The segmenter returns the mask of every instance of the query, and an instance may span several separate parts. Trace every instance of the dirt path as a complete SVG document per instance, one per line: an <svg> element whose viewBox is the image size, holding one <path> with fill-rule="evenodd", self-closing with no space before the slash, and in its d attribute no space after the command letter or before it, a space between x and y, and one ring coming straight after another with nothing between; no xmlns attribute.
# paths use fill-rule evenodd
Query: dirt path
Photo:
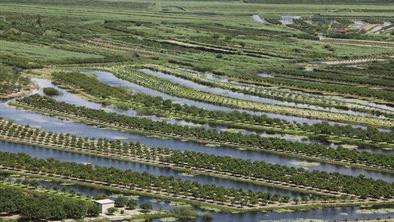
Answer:
<svg viewBox="0 0 394 222"><path fill-rule="evenodd" d="M342 60L326 61L322 61L319 63L324 64L330 65L347 64L356 64L372 62L378 62L387 61L387 59L367 58L369 59L360 59Z"/></svg>

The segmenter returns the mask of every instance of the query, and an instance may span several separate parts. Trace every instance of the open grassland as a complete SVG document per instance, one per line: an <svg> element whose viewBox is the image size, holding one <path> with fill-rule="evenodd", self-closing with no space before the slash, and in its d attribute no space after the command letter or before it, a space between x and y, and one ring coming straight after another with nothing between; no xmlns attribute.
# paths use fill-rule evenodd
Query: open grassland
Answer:
<svg viewBox="0 0 394 222"><path fill-rule="evenodd" d="M29 79L23 76L11 67L0 63L0 99L10 98L16 96L21 95L24 91L28 91L29 89Z"/></svg>
<svg viewBox="0 0 394 222"><path fill-rule="evenodd" d="M59 62L76 61L82 60L103 58L103 56L82 53L69 51L53 48L43 45L31 44L27 44L19 42L15 42L0 40L0 49L2 53L1 56L13 56L21 58L28 59L34 58L33 62L42 62L51 63L51 62L55 63Z"/></svg>

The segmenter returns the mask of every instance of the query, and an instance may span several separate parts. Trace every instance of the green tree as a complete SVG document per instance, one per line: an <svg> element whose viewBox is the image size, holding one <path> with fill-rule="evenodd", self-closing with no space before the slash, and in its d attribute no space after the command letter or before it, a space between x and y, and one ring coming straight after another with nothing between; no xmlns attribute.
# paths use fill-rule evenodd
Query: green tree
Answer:
<svg viewBox="0 0 394 222"><path fill-rule="evenodd" d="M113 207L112 207L107 210L108 214L115 214L113 213L117 212L117 208Z"/></svg>
<svg viewBox="0 0 394 222"><path fill-rule="evenodd" d="M141 208L143 212L148 212L153 209L152 204L150 203L144 203L140 205L140 209Z"/></svg>
<svg viewBox="0 0 394 222"><path fill-rule="evenodd" d="M126 204L127 208L130 209L135 209L137 205L137 201L133 199L128 199L128 200Z"/></svg>
<svg viewBox="0 0 394 222"><path fill-rule="evenodd" d="M127 202L128 202L128 198L124 196L121 195L119 196L115 199L115 206L118 207L122 207L126 206Z"/></svg>

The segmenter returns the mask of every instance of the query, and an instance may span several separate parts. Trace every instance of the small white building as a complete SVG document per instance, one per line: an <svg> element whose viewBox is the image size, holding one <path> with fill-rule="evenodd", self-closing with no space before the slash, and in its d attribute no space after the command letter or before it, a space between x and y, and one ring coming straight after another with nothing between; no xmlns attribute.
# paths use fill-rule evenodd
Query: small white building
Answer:
<svg viewBox="0 0 394 222"><path fill-rule="evenodd" d="M95 203L99 206L100 210L101 215L102 214L104 214L108 213L108 209L114 207L115 207L115 201L114 201L110 199L103 199L101 200L96 200Z"/></svg>

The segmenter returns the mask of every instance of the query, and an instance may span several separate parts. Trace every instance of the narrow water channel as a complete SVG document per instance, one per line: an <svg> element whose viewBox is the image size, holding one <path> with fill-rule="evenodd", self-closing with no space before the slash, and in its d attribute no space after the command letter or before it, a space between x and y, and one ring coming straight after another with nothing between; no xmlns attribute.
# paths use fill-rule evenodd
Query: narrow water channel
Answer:
<svg viewBox="0 0 394 222"><path fill-rule="evenodd" d="M360 209L359 207L333 208L324 208L304 211L286 212L251 212L235 214L227 213L220 212L212 214L212 222L234 221L241 222L261 221L272 222L279 222L300 221L298 222L307 221L352 221L372 219L394 218L394 212L389 210L394 206L390 206L384 209L390 212L386 213L368 213L368 211ZM187 220L184 222L204 222L203 218L199 217L201 218L191 220ZM161 220L154 220L154 222L158 222Z"/></svg>
<svg viewBox="0 0 394 222"><path fill-rule="evenodd" d="M147 116L145 115L141 115L136 111L131 109L125 110L118 109L112 106L105 106L101 104L90 101L78 95L68 92L68 91L57 86L47 79L43 79L33 78L32 81L39 87L36 93L41 95L45 95L42 89L49 87L54 88L60 92L60 95L50 97L58 101L79 106L84 106L91 109L102 110L128 116L135 117L147 118L153 121L162 121L173 125L177 125L195 127L201 127L206 129L210 129L220 131L224 131L228 129L223 126L211 126L207 124L203 125L196 124L192 122L172 118L168 118L160 117L152 115ZM278 134L256 133L251 131L245 130L239 130L240 133L245 134L256 134L262 137L278 138L283 139L290 141L296 142L311 143L318 143L320 142L308 140L307 138L301 136L284 134ZM334 146L332 143L328 146Z"/></svg>
<svg viewBox="0 0 394 222"><path fill-rule="evenodd" d="M298 192L294 192L286 190L268 187L260 186L244 182L240 182L203 175L190 175L165 167L152 166L140 163L137 163L89 155L51 149L35 146L0 141L0 152L23 153L33 157L44 159L52 158L60 161L69 162L73 162L83 164L90 164L103 167L111 167L123 170L131 170L142 173L147 173L156 176L166 176L196 182L200 184L213 184L219 186L230 188L255 191L261 191L279 194L297 198L307 194L302 194Z"/></svg>
<svg viewBox="0 0 394 222"><path fill-rule="evenodd" d="M347 113L345 114L364 116L369 114L354 111L350 110L341 110L334 108L330 108L322 107L314 105L294 103L290 102L256 96L233 91L216 87L212 87L194 82L190 80L184 79L170 74L145 68L138 70L144 73L150 75L170 81L196 90L210 93L222 96L249 101L261 103L265 104L278 105L292 107L296 107L300 108L317 110L328 111L338 113Z"/></svg>
<svg viewBox="0 0 394 222"><path fill-rule="evenodd" d="M224 126L212 126L208 124L202 125L187 121L179 119L160 117L153 115L140 115L137 111L130 109L126 110L122 110L112 106L105 106L101 104L90 101L78 95L61 88L54 84L48 79L44 79L32 78L32 80L39 88L32 94L37 93L41 95L45 95L43 91L44 88L50 87L54 88L60 92L60 95L52 96L52 98L58 101L67 103L72 104L78 106L84 106L93 109L102 110L128 116L135 117L147 118L153 121L162 121L174 125L186 126L193 127L199 127L219 131L228 131L226 130L236 131L242 134L250 135L251 134L258 135L265 138L276 138L283 139L288 141L304 143L311 144L319 144L333 148L337 148L337 145L333 143L323 143L318 141L310 140L307 137L295 135L272 133L264 133L266 132L258 133L252 131L241 129L242 130L234 129L229 129ZM372 148L363 148L362 151L375 152L389 154L394 154L394 151L390 150L386 150L370 147ZM3 101L5 104L6 100Z"/></svg>
<svg viewBox="0 0 394 222"><path fill-rule="evenodd" d="M85 137L100 138L105 138L113 140L119 140L127 142L139 142L151 147L164 147L179 150L186 150L207 153L222 156L230 156L242 159L264 161L268 163L276 164L293 167L330 172L337 172L342 174L354 176L361 175L375 179L381 179L390 182L394 182L394 175L353 168L342 167L334 165L304 161L299 159L281 156L260 152L240 150L224 146L218 147L210 146L189 141L184 141L173 139L165 139L154 137L150 137L133 133L125 132L104 128L99 128L85 124L68 121L53 117L14 108L3 103L0 103L0 117L7 119L13 120L17 123L40 128L43 130L59 133L67 133Z"/></svg>
<svg viewBox="0 0 394 222"><path fill-rule="evenodd" d="M93 70L86 70L81 73L90 74L94 74L97 78L100 81L111 86L118 87L123 87L134 90L134 91L158 97L176 102L180 104L185 104L202 108L210 110L231 111L232 109L228 107L219 106L212 104L196 101L178 97L172 96L165 93L160 92L128 81L120 79L111 73L103 71Z"/></svg>
<svg viewBox="0 0 394 222"><path fill-rule="evenodd" d="M263 112L247 110L227 107L204 102L197 101L178 97L174 96L152 89L124 80L120 79L110 72L94 70L86 70L81 73L90 74L94 74L100 82L113 86L118 87L124 87L135 91L153 96L158 96L172 101L181 104L185 104L191 106L195 106L199 108L210 110L220 111L224 111L228 112L233 111L245 112L250 114L259 116L264 115L276 119L280 119L292 123L301 123L312 124L321 123L323 120L314 119L310 119L301 117L291 116L273 113L267 112Z"/></svg>
<svg viewBox="0 0 394 222"><path fill-rule="evenodd" d="M301 97L306 97L314 99L315 98L329 100L352 105L354 107L369 109L370 108L378 109L379 110L394 113L394 107L389 105L376 103L372 101L362 100L357 99L353 98L348 98L341 96L335 96L321 95L294 90L292 89L276 88L275 91L279 91L282 93L288 94L297 95ZM237 81L233 80L229 80L224 77L212 74L207 74L207 78L211 80L226 82L229 82L236 85L246 87L252 87L258 89L265 89L264 87L250 83L244 83ZM264 78L271 78L274 77L266 72L263 72L257 75ZM336 108L330 107L330 110L334 112L336 111Z"/></svg>
<svg viewBox="0 0 394 222"><path fill-rule="evenodd" d="M261 112L241 109L231 108L223 106L214 105L209 103L195 101L193 100L181 98L169 95L146 87L141 86L119 78L110 72L94 70L86 70L82 72L82 73L95 75L98 80L106 84L117 87L124 87L139 92L153 96L159 96L166 99L183 104L194 106L204 109L211 110L216 110L229 112L230 111L237 111L259 116L266 116L275 119L279 119L291 123L310 124L308 125L316 124L324 122L328 123L332 125L336 124L341 125L349 125L355 128L359 128L366 129L367 127L363 125L342 123L330 121L325 121L317 119L311 119L300 117L279 114L267 112ZM380 131L385 132L390 132L390 129L384 128L379 128Z"/></svg>
<svg viewBox="0 0 394 222"><path fill-rule="evenodd" d="M332 125L336 124L343 125L349 125L355 128L359 128L366 129L366 126L357 124L342 123L317 119L311 119L302 117L286 115L268 112L253 111L251 110L233 108L211 104L209 103L196 101L188 99L173 96L160 92L156 90L141 86L119 78L110 72L94 70L86 70L82 72L82 73L95 75L98 80L106 84L117 87L124 87L139 92L153 96L159 96L164 99L168 99L175 102L209 110L216 110L228 112L232 111L236 111L243 112L253 115L262 116L266 116L275 119L279 119L291 123L310 124L308 125L316 124L324 122L328 123ZM390 129L384 128L379 128L380 131L389 133Z"/></svg>
<svg viewBox="0 0 394 222"><path fill-rule="evenodd" d="M107 196L112 199L116 199L116 194L110 191L83 185L62 183L54 181L44 180L38 180L37 182L39 187L48 189L63 190L67 192L79 194L92 197L93 198L98 195L103 195ZM163 200L157 200L153 198L144 196L135 196L136 201L139 206L142 204L147 203L151 204L153 210L170 210L177 206L173 205L171 201Z"/></svg>
<svg viewBox="0 0 394 222"><path fill-rule="evenodd" d="M235 221L239 222L262 221L271 221L288 222L290 217L292 221L312 221L316 220L329 221L346 221L374 219L385 219L394 218L394 210L392 210L393 206L387 206L385 207L377 207L375 212L361 209L358 207L346 207L326 208L292 212L257 212L235 213L215 212L211 212L212 218L211 222ZM39 186L46 188L53 188L69 190L70 191L81 194L94 197L98 194L101 194L113 197L114 193L105 190L74 184L66 184L50 181L38 181ZM138 206L144 203L150 203L154 210L169 210L174 209L177 205L172 203L171 201L158 200L148 197L140 196L136 198ZM205 222L202 217L196 219L182 220L186 222ZM160 222L160 219L155 219L154 222ZM197 211L205 211L201 209L196 208Z"/></svg>

